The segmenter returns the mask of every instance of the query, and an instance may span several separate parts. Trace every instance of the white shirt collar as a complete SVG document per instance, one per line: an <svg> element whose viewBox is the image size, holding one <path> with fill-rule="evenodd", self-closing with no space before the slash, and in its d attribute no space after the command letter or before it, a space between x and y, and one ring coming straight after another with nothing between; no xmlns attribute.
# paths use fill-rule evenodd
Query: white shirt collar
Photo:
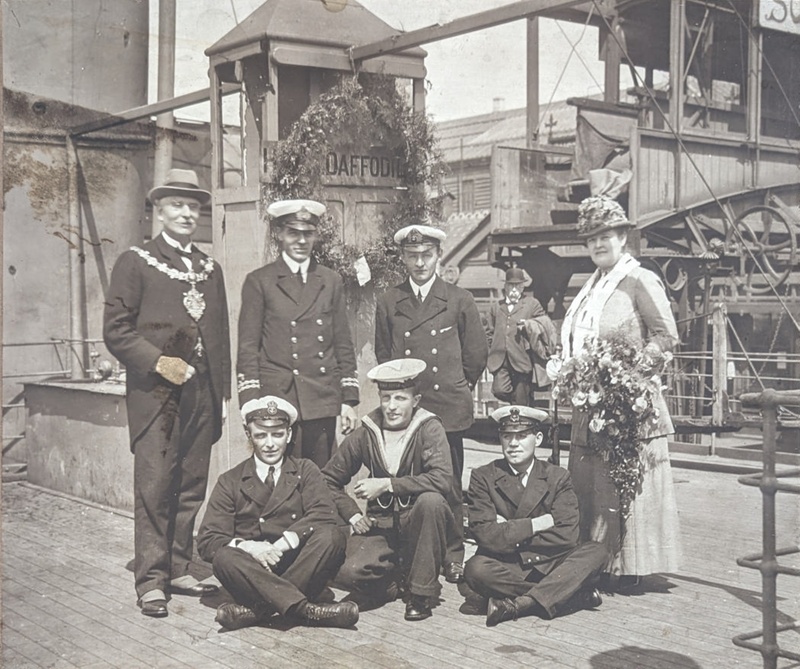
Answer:
<svg viewBox="0 0 800 669"><path fill-rule="evenodd" d="M520 472L511 465L509 463L509 466L514 473L520 476L521 482L524 488L527 484L528 480L536 461L535 457L530 465L524 472Z"/></svg>
<svg viewBox="0 0 800 669"><path fill-rule="evenodd" d="M274 467L273 477L276 484L280 476L285 458L275 465L269 465L260 460L254 453L253 457L257 475L263 481L265 481L268 475L269 467Z"/></svg>
<svg viewBox="0 0 800 669"><path fill-rule="evenodd" d="M304 280L306 279L310 262L310 258L306 258L302 263L299 263L290 257L286 252L282 252L282 258L294 275L299 269Z"/></svg>
<svg viewBox="0 0 800 669"><path fill-rule="evenodd" d="M426 299L429 292L437 276L434 272L432 277L424 284L418 285L409 277L409 282L412 289L415 295L419 292L422 302Z"/></svg>
<svg viewBox="0 0 800 669"><path fill-rule="evenodd" d="M167 244L174 248L181 250L188 253L191 253L193 246L191 240L185 247L176 240L167 234L166 230L162 230L161 234Z"/></svg>

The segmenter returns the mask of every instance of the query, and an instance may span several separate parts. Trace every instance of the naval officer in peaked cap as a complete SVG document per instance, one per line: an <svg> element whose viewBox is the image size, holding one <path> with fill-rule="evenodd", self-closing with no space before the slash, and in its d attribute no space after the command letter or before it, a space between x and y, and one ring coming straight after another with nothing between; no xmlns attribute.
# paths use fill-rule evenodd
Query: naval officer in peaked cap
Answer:
<svg viewBox="0 0 800 669"><path fill-rule="evenodd" d="M448 499L456 521L456 535L449 540L445 568L445 578L450 582L460 582L463 577L463 543L461 478L463 469L463 433L473 424L473 405L472 390L486 366L488 351L487 340L474 299L468 291L446 282L436 275L436 268L442 253L441 244L445 239L444 231L429 225L416 224L401 228L394 237L409 275L408 280L388 290L378 298L376 310L375 353L379 362L411 357L418 358L427 363L417 385L422 396L420 405L441 418L447 434L453 468L453 489Z"/></svg>
<svg viewBox="0 0 800 669"><path fill-rule="evenodd" d="M341 416L343 434L347 434L355 428L357 421L355 409L359 401L359 389L356 371L356 358L347 317L342 278L334 271L317 263L311 256L320 220L326 209L322 203L310 200L286 200L272 203L267 210L275 227L281 252L277 260L250 273L245 279L239 320L237 374L240 405L267 392L288 400L297 408L299 415L293 455L310 459L321 468L329 459L335 442L336 420Z"/></svg>
<svg viewBox="0 0 800 669"><path fill-rule="evenodd" d="M358 606L354 603L316 603L329 578L336 573L345 556L345 538L338 524L336 508L318 468L307 460L287 456L286 451L298 413L294 406L280 397L266 396L250 400L242 406L242 416L253 455L220 477L210 497L208 507L198 534L198 549L201 556L213 564L214 573L236 602L218 606L216 621L226 629L235 629L260 623L275 613L301 624L317 626L350 627L358 621Z"/></svg>
<svg viewBox="0 0 800 669"><path fill-rule="evenodd" d="M465 579L470 589L482 598L478 609L486 613L487 627L524 616L535 615L548 619L583 608L595 608L603 602L593 583L608 560L608 552L600 543L592 542L580 543L578 502L568 470L536 458L535 450L543 443L548 412L522 405L500 407L490 415L498 426L503 458L472 470L469 488L469 523L479 549L465 565Z"/></svg>

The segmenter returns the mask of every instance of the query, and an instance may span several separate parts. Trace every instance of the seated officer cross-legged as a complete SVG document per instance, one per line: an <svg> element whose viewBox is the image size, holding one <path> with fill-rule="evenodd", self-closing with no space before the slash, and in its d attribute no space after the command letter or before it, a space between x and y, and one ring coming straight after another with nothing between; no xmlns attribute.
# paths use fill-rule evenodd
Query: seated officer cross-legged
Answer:
<svg viewBox="0 0 800 669"><path fill-rule="evenodd" d="M336 580L337 585L374 600L391 601L404 589L408 595L405 612L405 620L423 620L431 615L430 598L439 595L438 577L445 558L447 537L452 535L454 518L445 498L452 486L452 469L448 441L440 418L418 406L420 398L414 382L425 367L425 361L410 358L385 362L369 371L368 377L378 384L380 407L363 418L360 426L345 439L322 472L333 494L339 513L352 527L353 534L348 540L346 558ZM357 482L354 488L355 496L366 502L366 514L362 514L357 502L343 490L364 465L369 476Z"/></svg>
<svg viewBox="0 0 800 669"><path fill-rule="evenodd" d="M297 411L290 402L276 397L268 396L245 403L242 410L245 427L254 455L219 477L199 532L198 549L201 556L212 564L214 573L236 602L220 605L215 621L229 630L257 624L276 613L298 624L335 627L352 627L358 620L359 613L357 603L314 603L344 560L346 542L333 501L318 468L309 460L286 457L285 452L292 435L291 426L297 418Z"/></svg>
<svg viewBox="0 0 800 669"><path fill-rule="evenodd" d="M595 608L603 602L592 584L608 559L606 548L595 542L579 543L579 520L578 503L568 472L564 469L535 458L535 449L542 443L544 436L542 421L548 417L545 411L524 406L507 406L493 411L492 418L499 424L500 440L504 457L472 470L469 488L469 513L470 527L478 543L477 553L465 564L465 579L469 588L483 598L487 626L529 615L551 618L583 608Z"/></svg>

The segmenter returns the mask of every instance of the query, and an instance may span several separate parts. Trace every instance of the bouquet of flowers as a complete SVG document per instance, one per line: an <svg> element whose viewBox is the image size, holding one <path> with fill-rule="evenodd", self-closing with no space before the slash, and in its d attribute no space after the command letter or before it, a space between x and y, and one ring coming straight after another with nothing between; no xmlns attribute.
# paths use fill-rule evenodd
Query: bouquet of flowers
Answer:
<svg viewBox="0 0 800 669"><path fill-rule="evenodd" d="M640 456L642 427L659 419L658 411L653 402L662 388L661 376L672 357L669 352L662 352L655 346L644 347L626 331L618 329L604 337L587 340L583 351L564 362L559 371L553 390L553 399L571 405L574 411L588 412L589 447L600 453L608 463L610 475L619 493L623 516L628 516L632 502L638 492L643 472Z"/></svg>

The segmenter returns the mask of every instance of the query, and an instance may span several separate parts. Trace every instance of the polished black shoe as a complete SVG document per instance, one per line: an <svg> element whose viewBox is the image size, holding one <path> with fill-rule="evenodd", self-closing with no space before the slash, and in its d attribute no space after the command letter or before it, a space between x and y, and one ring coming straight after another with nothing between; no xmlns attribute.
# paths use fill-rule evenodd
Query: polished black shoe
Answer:
<svg viewBox="0 0 800 669"><path fill-rule="evenodd" d="M142 614L149 617L159 618L168 617L167 601L164 599L154 599L147 601L138 600L138 605L141 609Z"/></svg>
<svg viewBox="0 0 800 669"><path fill-rule="evenodd" d="M588 609L593 609L599 607L603 601L598 589L589 587L590 588L584 588L575 595L577 605L581 608Z"/></svg>
<svg viewBox="0 0 800 669"><path fill-rule="evenodd" d="M321 604L307 603L299 616L307 624L313 626L345 628L353 627L358 622L359 616L359 609L357 603L353 601L346 601L339 603Z"/></svg>
<svg viewBox="0 0 800 669"><path fill-rule="evenodd" d="M497 598L490 598L487 603L486 627L492 627L502 622L518 619L519 613L516 604L512 599L505 598L501 599Z"/></svg>
<svg viewBox="0 0 800 669"><path fill-rule="evenodd" d="M408 602L406 603L404 619L408 621L419 621L431 617L432 613L427 597L411 595Z"/></svg>
<svg viewBox="0 0 800 669"><path fill-rule="evenodd" d="M219 587L213 584L207 583L198 583L191 586L182 586L170 585L167 589L169 593L181 595L201 597L219 592Z"/></svg>
<svg viewBox="0 0 800 669"><path fill-rule="evenodd" d="M260 622L261 618L258 614L248 607L234 603L226 603L219 606L216 613L215 620L219 625L229 630L234 630L256 625Z"/></svg>
<svg viewBox="0 0 800 669"><path fill-rule="evenodd" d="M457 584L463 582L464 578L464 569L462 564L455 562L449 562L445 564L444 571L445 580L450 583Z"/></svg>

